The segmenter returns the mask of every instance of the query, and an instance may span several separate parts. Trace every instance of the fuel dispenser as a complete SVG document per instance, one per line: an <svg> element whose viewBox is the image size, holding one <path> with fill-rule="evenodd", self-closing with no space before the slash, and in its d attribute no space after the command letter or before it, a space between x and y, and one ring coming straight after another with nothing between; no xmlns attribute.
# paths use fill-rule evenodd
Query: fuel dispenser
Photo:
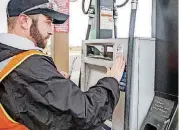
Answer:
<svg viewBox="0 0 179 130"><path fill-rule="evenodd" d="M173 26L178 27L178 17L175 12L177 8L177 0L170 1L164 0L153 0L152 25L152 38L140 38L134 37L135 23L138 1L136 0L132 0L131 5L131 15L129 29L129 38L117 38L116 24L117 16L117 7L123 7L128 1L121 5L116 6L116 0L91 0L88 11L83 13L89 14L89 23L86 38L83 42L82 49L81 86L82 91L87 91L92 86L96 84L99 79L105 77L106 67L111 67L111 66L118 55L122 53L125 59L126 65L125 71L120 82L121 96L111 119L107 120L104 124L109 127L103 126L97 130L176 130L178 125L177 115L178 111L178 83L176 80L178 76L178 64L178 60L177 43L176 45L178 33ZM174 64L169 63L167 59L171 59L175 60ZM175 36L168 35L173 32ZM176 15L168 15L173 13ZM165 71L164 75L161 74ZM169 27L173 27L170 30Z"/></svg>
<svg viewBox="0 0 179 130"><path fill-rule="evenodd" d="M133 68L132 70L134 75L132 77L131 103L130 110L130 124L131 130L136 130L140 129L140 127L147 113L154 96L154 89L155 55L155 39L135 38L134 43ZM106 67L111 67L111 66L118 55L121 53L124 55L126 63L127 61L128 39L96 39L94 40L89 40L83 41L82 70L81 81L82 91L86 91L92 86L96 84L99 79L103 78L106 71ZM126 81L126 72L124 72L123 77L120 83L120 87L122 91L119 102L112 117L111 121L109 120L104 123L115 130L120 130L124 129L125 117L124 112L125 114L125 97L126 93L125 91L127 79Z"/></svg>

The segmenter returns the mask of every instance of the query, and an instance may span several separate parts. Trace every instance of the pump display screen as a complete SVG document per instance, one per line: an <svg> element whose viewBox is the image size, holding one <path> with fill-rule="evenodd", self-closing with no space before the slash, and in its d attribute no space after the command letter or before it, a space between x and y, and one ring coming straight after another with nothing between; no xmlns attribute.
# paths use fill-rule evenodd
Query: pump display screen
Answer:
<svg viewBox="0 0 179 130"><path fill-rule="evenodd" d="M87 45L87 57L95 58L108 60L112 61L113 59L113 45Z"/></svg>

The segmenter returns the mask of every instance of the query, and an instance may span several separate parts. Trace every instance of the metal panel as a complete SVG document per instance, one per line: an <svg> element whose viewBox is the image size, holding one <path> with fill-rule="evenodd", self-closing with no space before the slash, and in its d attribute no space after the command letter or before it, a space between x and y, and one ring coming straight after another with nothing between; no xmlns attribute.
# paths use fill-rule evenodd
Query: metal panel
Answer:
<svg viewBox="0 0 179 130"><path fill-rule="evenodd" d="M178 0L157 0L156 7L156 25L154 23L153 27L156 26L156 70L155 90L160 93L163 93L169 95L173 95L178 96ZM175 99L178 100L178 98Z"/></svg>
<svg viewBox="0 0 179 130"><path fill-rule="evenodd" d="M113 48L113 57L115 57L120 54L116 51L121 49L120 48L119 44L122 45L124 45L124 54L125 60L127 57L127 39L105 39L107 40L101 39L97 39L95 40L91 40L83 41L83 45L82 66L82 78L81 76L82 83L81 81L82 89L83 91L87 91L89 88L90 87L96 84L99 79L103 78L105 73L106 73L106 68L104 67L108 67L112 66L113 62L113 61L104 60L100 59L97 59L86 57L87 55L86 53L87 49L87 45L92 44L110 44L114 45ZM121 93L119 101L117 105L113 114L112 120L112 124L108 121L104 123L108 125L109 126L113 125L112 126L114 130L119 130L123 129L124 121L124 115L125 97L125 93Z"/></svg>
<svg viewBox="0 0 179 130"><path fill-rule="evenodd" d="M103 7L106 8L111 9L112 14L113 12L113 7L114 1L112 0L96 0L97 9L95 10L97 10L96 12L97 16L96 14L97 19L96 17L97 21L96 19L97 26L96 24L97 31L96 29L97 34L96 37L98 39L106 39L113 38L113 28L109 29L103 28L101 28L102 23L106 22L107 21L102 21L101 18L101 12ZM109 24L111 24L110 22Z"/></svg>
<svg viewBox="0 0 179 130"><path fill-rule="evenodd" d="M131 101L130 116L130 120L131 130L136 130L140 129L141 123L142 125L143 120L147 113L151 103L154 96L154 88L155 54L155 39L147 38L135 38L133 67L132 86ZM113 61L109 61L100 59L91 58L87 57L86 51L87 51L86 47L90 44L112 44L114 45L113 49L113 57L117 57L115 56L119 54L117 50L122 46L119 46L119 44L123 45L125 61L127 61L127 43L128 39L109 39L105 40L103 39L99 39L97 40L91 40L83 41L83 45L82 66L82 90L85 91L89 89L92 85L96 84L97 81L104 76L106 70L105 67L108 66L108 67L112 65ZM125 100L125 93L122 92L119 103L118 104L113 114L113 121L112 125L114 130L122 130L124 127L124 122Z"/></svg>
<svg viewBox="0 0 179 130"><path fill-rule="evenodd" d="M134 49L133 63L133 67L132 86L131 99L130 118L130 126L131 130L136 130L140 129L140 127L147 113L153 99L154 95L154 91L155 63L155 39L147 38L149 39L143 38L135 38L134 46L135 50Z"/></svg>
<svg viewBox="0 0 179 130"><path fill-rule="evenodd" d="M138 129L140 129L140 125L141 126L144 119L147 113L152 101L154 96L154 91L155 75L155 41L154 39L146 40L142 40L142 39L138 41L140 45L139 52L139 73L139 93L138 97L139 101L138 108Z"/></svg>

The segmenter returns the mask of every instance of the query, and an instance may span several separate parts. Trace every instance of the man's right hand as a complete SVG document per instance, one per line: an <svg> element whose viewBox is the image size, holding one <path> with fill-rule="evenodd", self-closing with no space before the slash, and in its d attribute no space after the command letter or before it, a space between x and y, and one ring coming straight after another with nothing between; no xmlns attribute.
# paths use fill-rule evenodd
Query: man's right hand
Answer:
<svg viewBox="0 0 179 130"><path fill-rule="evenodd" d="M125 62L123 56L122 55L118 57L110 70L110 68L107 68L107 72L105 77L114 77L119 83L121 79L124 71L125 66Z"/></svg>

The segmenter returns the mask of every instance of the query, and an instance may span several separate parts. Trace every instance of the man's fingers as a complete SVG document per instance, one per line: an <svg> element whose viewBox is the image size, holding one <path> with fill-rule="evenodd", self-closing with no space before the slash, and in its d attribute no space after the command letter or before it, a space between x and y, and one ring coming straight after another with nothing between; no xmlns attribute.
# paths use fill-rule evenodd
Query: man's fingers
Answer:
<svg viewBox="0 0 179 130"><path fill-rule="evenodd" d="M121 54L115 61L111 69L109 68L107 68L107 71L106 76L111 77L113 77L116 78L119 82L122 77L124 71L125 65L125 63L124 58Z"/></svg>
<svg viewBox="0 0 179 130"><path fill-rule="evenodd" d="M119 67L121 70L124 65L125 68L125 64L124 57L122 55Z"/></svg>
<svg viewBox="0 0 179 130"><path fill-rule="evenodd" d="M121 68L123 61L123 57L124 56L120 55L118 60L119 60L118 64L118 68Z"/></svg>
<svg viewBox="0 0 179 130"><path fill-rule="evenodd" d="M125 61L123 61L121 66L120 70L123 72L125 68Z"/></svg>
<svg viewBox="0 0 179 130"><path fill-rule="evenodd" d="M116 59L113 65L112 69L118 69L118 65L120 61L120 56L117 58Z"/></svg>
<svg viewBox="0 0 179 130"><path fill-rule="evenodd" d="M122 64L123 64L124 59L122 55L120 55L116 61L115 69L121 69Z"/></svg>

